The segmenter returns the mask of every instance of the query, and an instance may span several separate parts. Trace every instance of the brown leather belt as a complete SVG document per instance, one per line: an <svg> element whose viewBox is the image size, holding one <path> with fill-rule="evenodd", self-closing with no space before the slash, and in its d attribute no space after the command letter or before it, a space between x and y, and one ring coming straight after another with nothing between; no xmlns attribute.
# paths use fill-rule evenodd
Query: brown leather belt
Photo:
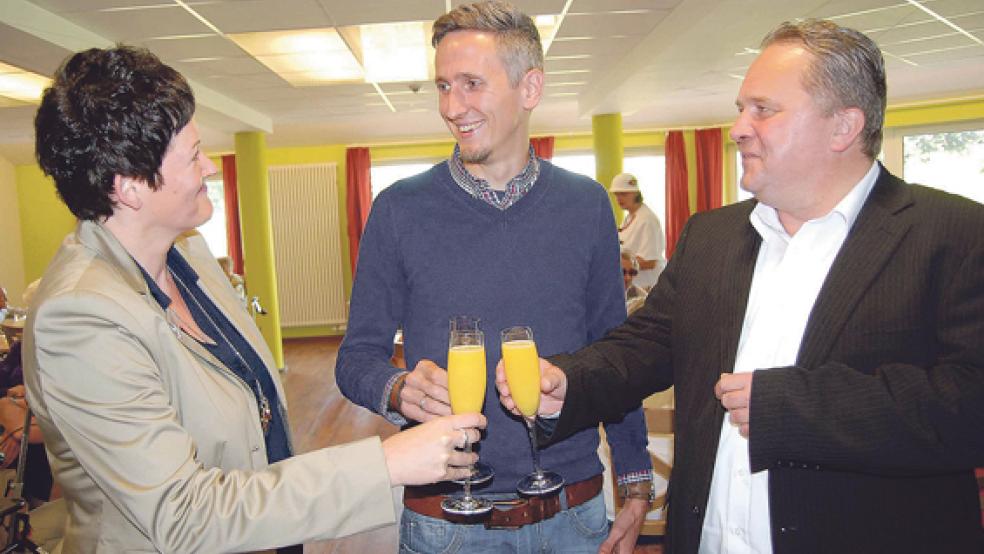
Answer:
<svg viewBox="0 0 984 554"><path fill-rule="evenodd" d="M459 516L445 513L441 508L441 503L445 496L438 494L432 494L425 488L408 487L404 493L404 506L418 514L455 523L473 524L482 523L489 529L515 529L549 519L561 511L560 493L544 497L529 497L500 501L494 501L495 507L490 513L480 516ZM604 478L600 475L564 487L563 492L566 496L568 509L579 505L593 498L601 492Z"/></svg>

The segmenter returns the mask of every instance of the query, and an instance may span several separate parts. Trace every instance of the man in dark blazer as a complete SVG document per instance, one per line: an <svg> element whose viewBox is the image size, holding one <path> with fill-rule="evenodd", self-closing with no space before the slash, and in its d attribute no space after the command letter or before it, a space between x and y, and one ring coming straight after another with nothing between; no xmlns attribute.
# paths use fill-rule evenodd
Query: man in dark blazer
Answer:
<svg viewBox="0 0 984 554"><path fill-rule="evenodd" d="M653 392L676 385L675 462L668 493L668 550L673 553L984 553L980 512L973 468L984 463L984 207L969 200L900 181L874 160L880 149L886 95L883 61L877 46L862 34L821 20L780 26L764 40L762 52L749 69L737 100L739 114L731 133L743 156L743 185L756 199L693 216L684 229L673 257L644 307L603 339L575 353L543 362L542 414L560 413L549 442L622 413ZM504 406L514 408L502 378L497 383Z"/></svg>

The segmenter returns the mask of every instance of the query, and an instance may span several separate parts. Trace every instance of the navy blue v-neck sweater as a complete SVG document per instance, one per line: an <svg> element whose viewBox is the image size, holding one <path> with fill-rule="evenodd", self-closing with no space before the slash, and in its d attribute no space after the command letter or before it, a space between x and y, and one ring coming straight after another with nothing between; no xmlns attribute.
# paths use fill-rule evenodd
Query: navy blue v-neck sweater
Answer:
<svg viewBox="0 0 984 554"><path fill-rule="evenodd" d="M531 326L541 356L574 351L597 339L626 318L616 228L606 192L595 181L542 162L538 180L525 196L505 211L470 196L452 180L446 161L419 175L400 181L379 194L374 203L360 247L348 328L337 359L336 379L344 396L400 425L407 421L386 409L386 391L400 371L390 365L395 330L403 328L407 367L412 369L420 359L429 359L446 368L449 317L456 315L478 316L485 333L488 377L484 413L488 419L488 429L477 449L482 460L495 468L495 477L482 493L513 493L518 480L533 469L524 422L508 413L499 403L494 383L494 369L500 357L499 331L513 325ZM589 478L603 471L596 453L599 437L597 429L587 429L542 451L542 467L559 472L569 484ZM606 427L618 475L650 469L642 410L635 410L622 421Z"/></svg>

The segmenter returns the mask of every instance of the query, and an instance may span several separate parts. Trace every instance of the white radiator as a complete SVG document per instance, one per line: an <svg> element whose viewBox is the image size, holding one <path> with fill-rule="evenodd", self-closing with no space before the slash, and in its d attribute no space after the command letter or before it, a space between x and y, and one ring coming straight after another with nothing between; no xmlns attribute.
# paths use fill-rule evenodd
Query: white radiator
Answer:
<svg viewBox="0 0 984 554"><path fill-rule="evenodd" d="M279 300L282 327L323 325L342 325L347 321L339 227L337 173L336 163L324 164L277 166L269 166L270 202Z"/></svg>

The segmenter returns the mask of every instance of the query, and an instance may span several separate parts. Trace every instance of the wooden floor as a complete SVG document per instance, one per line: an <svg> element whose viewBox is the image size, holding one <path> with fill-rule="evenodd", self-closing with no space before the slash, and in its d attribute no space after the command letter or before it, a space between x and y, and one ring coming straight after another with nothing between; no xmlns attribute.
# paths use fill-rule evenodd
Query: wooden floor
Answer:
<svg viewBox="0 0 984 554"><path fill-rule="evenodd" d="M285 341L285 360L289 370L284 377L290 412L290 419L298 452L305 452L374 435L388 437L397 429L379 416L353 404L343 397L336 386L333 374L339 338L319 338L315 339L293 339ZM388 527L342 539L308 544L303 551L308 554L381 554L398 552L397 526ZM638 546L635 554L659 554L662 550L657 546Z"/></svg>

